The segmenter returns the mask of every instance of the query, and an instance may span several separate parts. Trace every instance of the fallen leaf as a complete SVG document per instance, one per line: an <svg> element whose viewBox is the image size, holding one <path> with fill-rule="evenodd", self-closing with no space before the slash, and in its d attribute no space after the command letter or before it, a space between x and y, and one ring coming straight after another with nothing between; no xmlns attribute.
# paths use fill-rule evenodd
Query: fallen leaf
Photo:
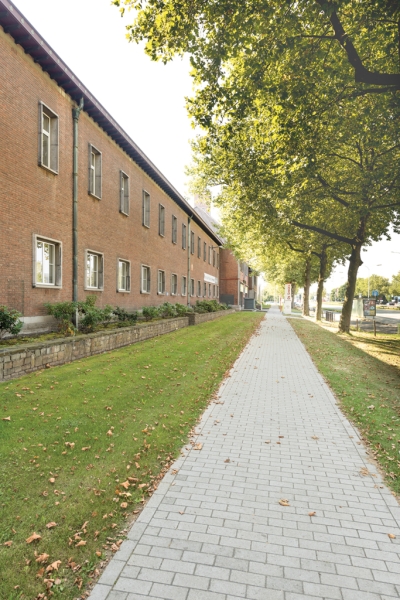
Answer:
<svg viewBox="0 0 400 600"><path fill-rule="evenodd" d="M389 533L388 536L390 539L396 539L396 536L393 534Z"/></svg>
<svg viewBox="0 0 400 600"><path fill-rule="evenodd" d="M83 446L82 451L86 451L90 449L92 447L90 446L86 447L84 447Z"/></svg>
<svg viewBox="0 0 400 600"><path fill-rule="evenodd" d="M279 504L283 506L290 506L290 504L288 500L286 499L281 499L280 501L279 499Z"/></svg>
<svg viewBox="0 0 400 600"><path fill-rule="evenodd" d="M108 430L107 434L106 435L110 437L114 434L113 433L111 430L112 429Z"/></svg>
<svg viewBox="0 0 400 600"><path fill-rule="evenodd" d="M2 418L3 421L11 421L11 417L10 416L8 417Z"/></svg>
<svg viewBox="0 0 400 600"><path fill-rule="evenodd" d="M269 440L265 441L266 444L270 444L271 442L271 440Z"/></svg>
<svg viewBox="0 0 400 600"><path fill-rule="evenodd" d="M54 580L55 585L60 585L62 581L61 579L57 578L56 580L55 578L55 582Z"/></svg>
<svg viewBox="0 0 400 600"><path fill-rule="evenodd" d="M6 542L2 545L9 547L11 547L13 543L13 541L8 541Z"/></svg>
<svg viewBox="0 0 400 600"><path fill-rule="evenodd" d="M311 440L312 439L317 440L320 438L317 436L312 436Z"/></svg>
<svg viewBox="0 0 400 600"><path fill-rule="evenodd" d="M193 449L196 450L201 450L203 446L203 444L202 443L199 443L195 444Z"/></svg>
<svg viewBox="0 0 400 600"><path fill-rule="evenodd" d="M124 502L123 501L120 505L120 506L122 509L126 509L128 507L128 503Z"/></svg>
<svg viewBox="0 0 400 600"><path fill-rule="evenodd" d="M313 512L309 512L309 516L311 517L316 515L316 511L311 511Z"/></svg>
<svg viewBox="0 0 400 600"><path fill-rule="evenodd" d="M282 435L277 436L280 438L284 438L284 436Z"/></svg>
<svg viewBox="0 0 400 600"><path fill-rule="evenodd" d="M85 546L87 542L83 540L80 540L76 545L75 547L78 547Z"/></svg>
<svg viewBox="0 0 400 600"><path fill-rule="evenodd" d="M129 489L130 485L129 481L126 481L120 484L123 488L128 489Z"/></svg>
<svg viewBox="0 0 400 600"><path fill-rule="evenodd" d="M47 562L49 555L45 553L43 553L36 558L36 562L41 563Z"/></svg>
<svg viewBox="0 0 400 600"><path fill-rule="evenodd" d="M54 480L56 479L52 477L51 479L50 477L48 481L53 484L54 484L56 480Z"/></svg>
<svg viewBox="0 0 400 600"><path fill-rule="evenodd" d="M224 461L226 463L230 463L231 462L229 458L228 458Z"/></svg>
<svg viewBox="0 0 400 600"><path fill-rule="evenodd" d="M46 527L49 529L53 528L57 526L57 523L53 522L48 522L50 523L46 524Z"/></svg>
<svg viewBox="0 0 400 600"><path fill-rule="evenodd" d="M30 544L31 543L34 541L42 539L40 538L42 537L34 532L31 536L26 539L26 543Z"/></svg>

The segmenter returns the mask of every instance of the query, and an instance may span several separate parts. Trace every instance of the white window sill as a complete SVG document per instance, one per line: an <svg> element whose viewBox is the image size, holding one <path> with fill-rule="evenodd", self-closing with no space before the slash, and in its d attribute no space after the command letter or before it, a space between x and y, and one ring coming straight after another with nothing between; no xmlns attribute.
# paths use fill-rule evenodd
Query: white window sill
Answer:
<svg viewBox="0 0 400 600"><path fill-rule="evenodd" d="M165 296L166 294L166 292L157 292L157 295Z"/></svg>
<svg viewBox="0 0 400 600"><path fill-rule="evenodd" d="M84 290L85 291L100 292L104 291L104 288L90 287L86 287L85 285Z"/></svg>
<svg viewBox="0 0 400 600"><path fill-rule="evenodd" d="M131 290L117 289L117 292L120 293L131 293Z"/></svg>
<svg viewBox="0 0 400 600"><path fill-rule="evenodd" d="M52 289L58 289L56 290L62 289L62 285L47 284L39 283L33 283L33 287L37 288Z"/></svg>
<svg viewBox="0 0 400 600"><path fill-rule="evenodd" d="M142 226L148 229L150 229L150 225L145 225L147 224L142 223Z"/></svg>
<svg viewBox="0 0 400 600"><path fill-rule="evenodd" d="M53 173L51 174L58 175L59 173L59 172L54 170L47 166L42 163L39 163L39 166L47 171Z"/></svg>
<svg viewBox="0 0 400 600"><path fill-rule="evenodd" d="M142 290L141 291L140 293L143 294L150 294L150 292Z"/></svg>
<svg viewBox="0 0 400 600"><path fill-rule="evenodd" d="M88 195L98 200L101 200L101 196L98 196L92 192L91 193L89 190Z"/></svg>
<svg viewBox="0 0 400 600"><path fill-rule="evenodd" d="M128 217L129 215L130 214L121 210L119 211L120 213L121 214Z"/></svg>

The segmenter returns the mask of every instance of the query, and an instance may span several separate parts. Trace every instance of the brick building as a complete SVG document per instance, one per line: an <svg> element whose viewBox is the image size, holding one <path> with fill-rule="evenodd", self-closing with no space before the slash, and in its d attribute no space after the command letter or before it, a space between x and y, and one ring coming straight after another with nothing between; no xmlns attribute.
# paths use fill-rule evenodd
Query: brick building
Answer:
<svg viewBox="0 0 400 600"><path fill-rule="evenodd" d="M97 296L99 307L108 304L134 309L166 302L194 303L197 298L217 298L219 294L219 236L193 209L70 70L9 0L0 0L0 207L0 303L18 309L23 314L26 328L43 329L50 318L45 316L44 303L83 299L89 294Z"/></svg>

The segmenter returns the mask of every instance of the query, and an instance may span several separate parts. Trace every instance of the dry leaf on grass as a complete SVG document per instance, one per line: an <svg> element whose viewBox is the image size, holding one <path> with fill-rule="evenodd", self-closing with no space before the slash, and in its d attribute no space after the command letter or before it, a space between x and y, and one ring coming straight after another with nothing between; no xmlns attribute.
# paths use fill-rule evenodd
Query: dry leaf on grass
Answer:
<svg viewBox="0 0 400 600"><path fill-rule="evenodd" d="M13 541L8 541L6 542L2 545L9 547L11 547L13 543Z"/></svg>
<svg viewBox="0 0 400 600"><path fill-rule="evenodd" d="M26 539L26 543L30 544L31 543L34 541L42 539L40 538L42 537L38 534L37 534L34 532L31 536Z"/></svg>
<svg viewBox="0 0 400 600"><path fill-rule="evenodd" d="M6 417L1 419L4 421L11 421L11 417Z"/></svg>
<svg viewBox="0 0 400 600"><path fill-rule="evenodd" d="M57 526L57 523L53 522L48 522L50 523L46 524L46 527L49 529L53 528Z"/></svg>
<svg viewBox="0 0 400 600"><path fill-rule="evenodd" d="M47 562L49 555L46 553L42 553L44 554L40 554L36 559L36 562L41 563Z"/></svg>
<svg viewBox="0 0 400 600"><path fill-rule="evenodd" d="M126 509L128 507L128 503L124 502L123 501L120 505L120 506L122 509Z"/></svg>
<svg viewBox="0 0 400 600"><path fill-rule="evenodd" d="M54 484L56 480L54 479L56 478L51 477L48 481L52 484Z"/></svg>
<svg viewBox="0 0 400 600"><path fill-rule="evenodd" d="M74 546L77 547L85 546L87 542L83 540L81 540Z"/></svg>
<svg viewBox="0 0 400 600"><path fill-rule="evenodd" d="M280 501L279 499L279 504L283 506L290 506L289 500L285 499L281 499Z"/></svg>

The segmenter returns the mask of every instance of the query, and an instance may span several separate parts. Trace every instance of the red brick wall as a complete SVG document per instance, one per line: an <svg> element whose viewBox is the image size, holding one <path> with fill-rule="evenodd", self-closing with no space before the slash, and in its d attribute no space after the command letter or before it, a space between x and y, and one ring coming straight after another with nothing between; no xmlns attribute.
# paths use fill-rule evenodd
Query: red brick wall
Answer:
<svg viewBox="0 0 400 600"><path fill-rule="evenodd" d="M0 174L0 302L17 308L27 316L44 314L43 302L72 300L72 100L23 51L13 40L0 29ZM89 293L98 295L98 305L112 304L134 309L147 305L156 305L166 301L186 303L187 299L181 296L181 277L187 274L188 249L182 250L182 223L187 224L188 215L151 180L84 111L79 119L79 182L78 217L79 269L79 300ZM32 239L33 234L62 241L63 247L62 274L62 289L45 289L32 287L33 274L32 261L33 254ZM55 175L38 165L38 106L40 100L59 115L59 174ZM84 290L84 256L85 248L104 253L104 291L88 292ZM102 197L100 201L88 194L88 146L89 142L102 152ZM205 273L218 277L218 269L207 263L197 257L197 236L209 246L216 246L215 242L195 223L191 226L195 234L195 254L191 256L191 277L195 278L196 294L198 279L203 283ZM131 293L117 293L117 258L131 260ZM127 217L119 212L120 169L130 177L130 213ZM166 271L166 291L170 294L171 274L178 274L178 297L157 295L157 269ZM140 294L140 264L151 266L151 294ZM142 227L142 192L144 188L151 196L150 229ZM165 206L165 238L158 235L158 203ZM177 244L172 244L172 214L178 218L178 233Z"/></svg>
<svg viewBox="0 0 400 600"><path fill-rule="evenodd" d="M238 262L232 253L229 249L222 249L220 252L220 294L228 294L234 296L234 305L239 305L238 292Z"/></svg>

